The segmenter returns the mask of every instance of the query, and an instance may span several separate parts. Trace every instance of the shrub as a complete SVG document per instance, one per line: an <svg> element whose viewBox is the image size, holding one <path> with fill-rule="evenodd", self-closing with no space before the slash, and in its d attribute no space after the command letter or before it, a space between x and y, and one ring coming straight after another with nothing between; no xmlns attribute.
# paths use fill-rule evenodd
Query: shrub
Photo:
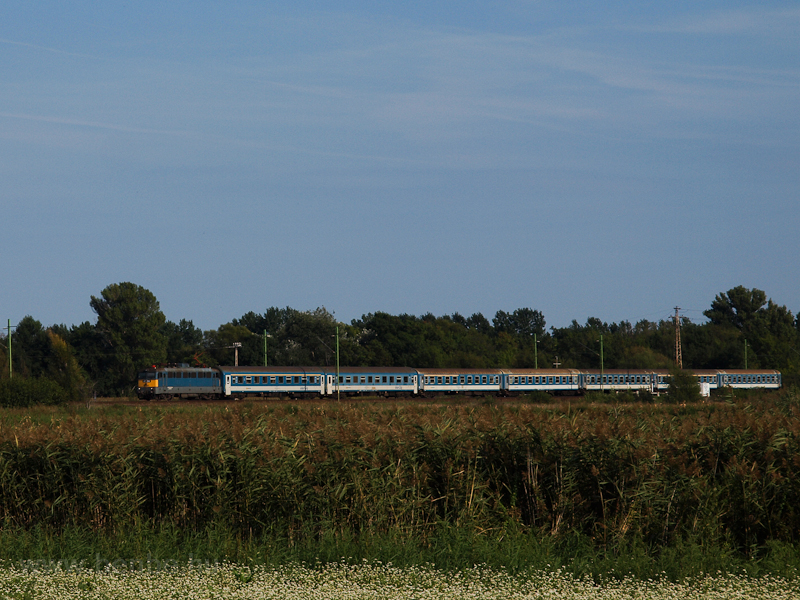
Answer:
<svg viewBox="0 0 800 600"><path fill-rule="evenodd" d="M682 403L697 402L701 400L700 387L696 377L690 373L682 370L676 370L671 373L668 391L668 401L674 403Z"/></svg>
<svg viewBox="0 0 800 600"><path fill-rule="evenodd" d="M66 401L67 395L63 388L53 381L46 378L40 378L32 379L18 377L0 380L0 406L7 407L25 407L37 404L55 405Z"/></svg>

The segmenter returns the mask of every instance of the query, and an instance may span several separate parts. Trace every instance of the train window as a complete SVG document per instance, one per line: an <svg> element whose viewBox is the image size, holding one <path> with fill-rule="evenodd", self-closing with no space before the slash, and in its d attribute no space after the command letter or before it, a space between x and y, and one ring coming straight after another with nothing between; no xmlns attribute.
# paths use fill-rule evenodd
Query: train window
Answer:
<svg viewBox="0 0 800 600"><path fill-rule="evenodd" d="M394 383L394 376L389 376L389 383Z"/></svg>
<svg viewBox="0 0 800 600"><path fill-rule="evenodd" d="M382 376L382 383L387 383L387 376Z"/></svg>
<svg viewBox="0 0 800 600"><path fill-rule="evenodd" d="M408 376L404 376L403 379L403 383L409 383L409 378Z"/></svg>

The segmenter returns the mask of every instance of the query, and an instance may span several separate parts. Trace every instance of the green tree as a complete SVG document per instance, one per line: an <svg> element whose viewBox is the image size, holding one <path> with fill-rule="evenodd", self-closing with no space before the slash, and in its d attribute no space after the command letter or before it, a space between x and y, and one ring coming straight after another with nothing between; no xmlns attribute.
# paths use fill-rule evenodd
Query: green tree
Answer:
<svg viewBox="0 0 800 600"><path fill-rule="evenodd" d="M755 318L760 309L767 303L766 293L757 289L750 290L742 286L738 286L725 293L718 294L712 302L710 309L704 311L704 315L715 325L728 325L733 326L741 330L745 325Z"/></svg>
<svg viewBox="0 0 800 600"><path fill-rule="evenodd" d="M672 370L670 377L670 381L668 389L668 400L672 403L685 403L696 402L701 399L700 388L697 378L689 372L681 370Z"/></svg>
<svg viewBox="0 0 800 600"><path fill-rule="evenodd" d="M80 401L88 394L88 386L86 376L75 358L72 347L59 335L50 328L47 332L51 343L51 357L49 369L50 378L62 387L69 401Z"/></svg>
<svg viewBox="0 0 800 600"><path fill-rule="evenodd" d="M137 371L145 365L164 362L166 358L166 339L161 332L166 320L155 296L147 289L129 282L109 285L102 291L100 297L91 296L90 305L97 315L96 328L103 341L110 377L110 385L116 393L124 393L131 389Z"/></svg>
<svg viewBox="0 0 800 600"><path fill-rule="evenodd" d="M162 333L166 339L166 360L170 363L188 363L193 365L207 362L203 345L203 331L195 326L191 320L182 319L177 324L167 320L162 328Z"/></svg>
<svg viewBox="0 0 800 600"><path fill-rule="evenodd" d="M212 358L212 364L234 365L236 353L234 345L241 344L238 349L238 355L239 365L256 365L263 364L254 357L256 349L256 338L253 333L244 326L227 323L216 329L205 332L204 337L204 344L208 353Z"/></svg>
<svg viewBox="0 0 800 600"><path fill-rule="evenodd" d="M779 306L769 299L764 291L737 286L725 293L718 294L704 315L709 318L713 344L717 350L716 354L725 358L710 361L712 366L727 368L744 366L744 344L746 339L749 349L747 363L749 367L776 368L796 370L792 348L797 342L797 333L794 316L785 306Z"/></svg>
<svg viewBox="0 0 800 600"><path fill-rule="evenodd" d="M26 377L41 377L47 373L51 350L51 345L47 332L40 322L31 316L26 316L18 324L12 335L12 356L14 373Z"/></svg>

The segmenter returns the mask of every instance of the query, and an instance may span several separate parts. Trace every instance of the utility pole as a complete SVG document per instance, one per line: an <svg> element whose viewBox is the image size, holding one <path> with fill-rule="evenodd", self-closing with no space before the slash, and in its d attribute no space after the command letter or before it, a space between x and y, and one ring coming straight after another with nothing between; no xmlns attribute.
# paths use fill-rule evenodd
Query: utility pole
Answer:
<svg viewBox="0 0 800 600"><path fill-rule="evenodd" d="M603 336L601 333L600 338L600 348L601 370L600 380L601 388L601 394L604 390L603 387L604 373L604 369L603 346Z"/></svg>
<svg viewBox="0 0 800 600"><path fill-rule="evenodd" d="M535 360L535 368L538 369L538 344L537 335L538 334L534 333L534 340Z"/></svg>
<svg viewBox="0 0 800 600"><path fill-rule="evenodd" d="M233 365L238 367L238 350L241 346L242 348L242 343L238 342L233 342L231 346L224 347L227 348L233 348L235 351L235 364L236 365Z"/></svg>
<svg viewBox="0 0 800 600"><path fill-rule="evenodd" d="M12 349L11 330L12 328L10 324L10 319L8 319L7 330L8 334L7 336L8 358L9 364L8 362L9 372L9 379L13 378L12 377Z"/></svg>
<svg viewBox="0 0 800 600"><path fill-rule="evenodd" d="M746 369L748 368L747 351L748 346L747 341L747 339L745 339L744 342L745 348L744 359L744 368Z"/></svg>
<svg viewBox="0 0 800 600"><path fill-rule="evenodd" d="M336 327L336 376L337 398L338 402L340 398L340 392L339 383L340 377L339 354L339 339L338 324Z"/></svg>
<svg viewBox="0 0 800 600"><path fill-rule="evenodd" d="M675 327L675 363L677 368L682 370L682 351L680 333L680 319L679 312L680 308L676 306L675 309L674 323Z"/></svg>

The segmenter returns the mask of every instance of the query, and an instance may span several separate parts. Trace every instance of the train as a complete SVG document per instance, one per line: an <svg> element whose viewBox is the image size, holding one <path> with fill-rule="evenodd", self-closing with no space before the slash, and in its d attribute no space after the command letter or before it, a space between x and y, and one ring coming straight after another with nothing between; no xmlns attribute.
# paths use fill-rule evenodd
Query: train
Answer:
<svg viewBox="0 0 800 600"><path fill-rule="evenodd" d="M218 399L254 396L268 397L317 398L349 396L394 396L427 397L452 394L510 396L542 392L554 395L579 395L592 391L614 393L629 391L657 394L665 393L669 387L670 371L661 369L604 369L469 369L382 367L339 367L338 372L335 367L266 367L243 366L191 367L187 364L156 365L137 373L137 396L144 400L170 400L178 398ZM761 388L776 389L781 388L781 373L775 370L736 369L732 370L696 369L687 371L696 377L703 395L708 396L711 390L724 388L743 389Z"/></svg>

